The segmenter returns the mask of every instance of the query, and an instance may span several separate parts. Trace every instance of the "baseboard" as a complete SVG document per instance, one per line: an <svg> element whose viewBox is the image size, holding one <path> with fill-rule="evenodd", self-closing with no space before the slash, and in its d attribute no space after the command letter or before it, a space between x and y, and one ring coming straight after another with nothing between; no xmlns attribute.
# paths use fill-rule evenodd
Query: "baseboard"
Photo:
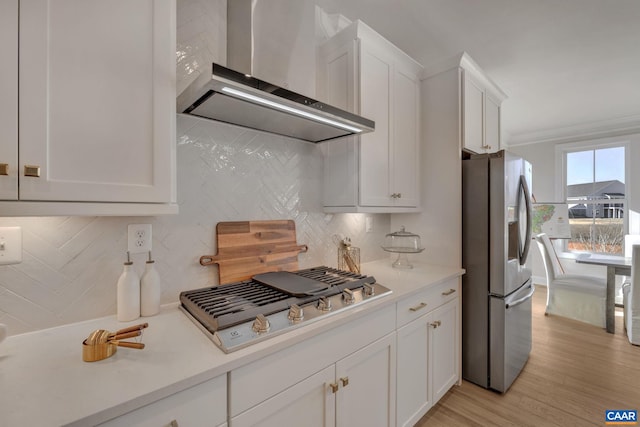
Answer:
<svg viewBox="0 0 640 427"><path fill-rule="evenodd" d="M542 276L532 276L532 280L534 284L538 286L542 286L546 287L547 282L546 277Z"/></svg>

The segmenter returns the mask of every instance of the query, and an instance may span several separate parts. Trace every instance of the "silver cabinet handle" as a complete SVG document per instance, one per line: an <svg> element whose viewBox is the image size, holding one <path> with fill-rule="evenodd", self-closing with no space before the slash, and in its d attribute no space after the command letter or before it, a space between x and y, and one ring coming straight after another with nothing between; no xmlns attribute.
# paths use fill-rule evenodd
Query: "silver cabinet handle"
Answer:
<svg viewBox="0 0 640 427"><path fill-rule="evenodd" d="M447 296L452 294L456 292L456 290L454 289L450 289L447 291L442 292L443 297L444 296Z"/></svg>
<svg viewBox="0 0 640 427"><path fill-rule="evenodd" d="M413 307L410 307L409 309L410 311L415 312L420 310L426 307L427 305L427 303L423 302L418 305Z"/></svg>

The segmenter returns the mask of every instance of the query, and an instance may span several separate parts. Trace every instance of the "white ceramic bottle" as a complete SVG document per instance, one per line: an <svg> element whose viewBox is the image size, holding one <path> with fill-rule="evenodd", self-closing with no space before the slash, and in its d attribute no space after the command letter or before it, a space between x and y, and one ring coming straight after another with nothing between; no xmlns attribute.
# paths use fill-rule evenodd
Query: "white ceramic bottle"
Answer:
<svg viewBox="0 0 640 427"><path fill-rule="evenodd" d="M152 316L156 314L160 311L160 303L161 291L160 278L152 259L151 252L149 252L149 259L146 263L144 272L141 279L140 288L140 312L142 316Z"/></svg>
<svg viewBox="0 0 640 427"><path fill-rule="evenodd" d="M134 320L140 317L140 280L138 275L133 268L133 263L130 261L129 252L127 252L127 262L124 263L124 269L117 282L117 321L129 321Z"/></svg>

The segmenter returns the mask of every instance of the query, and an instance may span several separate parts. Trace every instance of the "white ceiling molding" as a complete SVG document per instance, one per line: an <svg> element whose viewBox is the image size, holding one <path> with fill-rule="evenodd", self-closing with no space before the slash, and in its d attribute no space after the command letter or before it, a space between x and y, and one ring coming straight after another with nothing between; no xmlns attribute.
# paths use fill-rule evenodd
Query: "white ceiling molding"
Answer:
<svg viewBox="0 0 640 427"><path fill-rule="evenodd" d="M460 67L473 73L474 77L478 80L489 90L491 94L501 102L507 99L509 97L504 92L485 72L473 59L467 52L461 52L443 61L425 68L421 74L420 78L423 80L456 67Z"/></svg>
<svg viewBox="0 0 640 427"><path fill-rule="evenodd" d="M507 146L515 146L542 143L562 143L593 139L619 136L640 133L640 115L635 115L612 119L587 123L559 128L514 135L506 135Z"/></svg>

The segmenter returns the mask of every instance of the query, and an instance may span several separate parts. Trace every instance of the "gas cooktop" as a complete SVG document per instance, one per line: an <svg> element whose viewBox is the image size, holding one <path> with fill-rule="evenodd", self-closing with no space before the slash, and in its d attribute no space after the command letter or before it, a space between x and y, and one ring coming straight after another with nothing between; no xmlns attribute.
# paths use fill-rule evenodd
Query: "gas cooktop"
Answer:
<svg viewBox="0 0 640 427"><path fill-rule="evenodd" d="M322 266L291 272L272 272L255 275L250 280L182 292L180 296L181 308L224 352L228 353L262 340L310 323L330 315L344 311L390 294L391 290L377 283L373 277Z"/></svg>

